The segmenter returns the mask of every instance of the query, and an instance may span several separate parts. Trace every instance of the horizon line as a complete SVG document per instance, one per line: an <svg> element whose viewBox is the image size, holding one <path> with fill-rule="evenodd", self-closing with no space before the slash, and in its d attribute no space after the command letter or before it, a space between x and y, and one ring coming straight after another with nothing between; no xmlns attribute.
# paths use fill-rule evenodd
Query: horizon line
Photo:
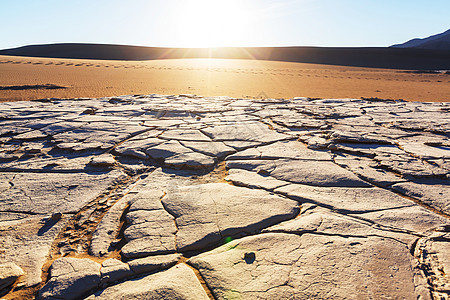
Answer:
<svg viewBox="0 0 450 300"><path fill-rule="evenodd" d="M389 48L397 44L386 46L370 46L366 45L362 46L333 46L311 45L294 45L290 44L282 45L265 45L251 46L247 45L243 46L207 46L199 47L177 46L154 46L138 44L124 44L96 42L50 42L48 43L24 44L17 46L5 48L1 48L0 51L32 46L64 45L72 44L85 45L92 45L115 46L128 46L133 47L156 48L185 49L207 49L230 48L287 48L300 47L323 48Z"/></svg>

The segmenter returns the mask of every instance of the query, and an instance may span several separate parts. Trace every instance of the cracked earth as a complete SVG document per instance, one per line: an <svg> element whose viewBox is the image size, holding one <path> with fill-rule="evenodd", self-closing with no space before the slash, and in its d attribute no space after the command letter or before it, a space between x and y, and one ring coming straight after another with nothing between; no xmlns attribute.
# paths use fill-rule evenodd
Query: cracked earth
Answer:
<svg viewBox="0 0 450 300"><path fill-rule="evenodd" d="M409 102L372 99L310 99L306 98L249 100L220 97L142 95L92 99L55 99L0 104L0 292L4 299L376 299L448 299L450 294L450 104Z"/></svg>

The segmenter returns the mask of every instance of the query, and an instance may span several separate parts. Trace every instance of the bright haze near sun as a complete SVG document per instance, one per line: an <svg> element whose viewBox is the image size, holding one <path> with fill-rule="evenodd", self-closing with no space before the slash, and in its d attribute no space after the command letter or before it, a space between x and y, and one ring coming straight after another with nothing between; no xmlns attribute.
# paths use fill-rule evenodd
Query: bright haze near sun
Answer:
<svg viewBox="0 0 450 300"><path fill-rule="evenodd" d="M184 1L175 10L175 20L173 30L181 47L219 47L224 45L233 46L245 45L252 34L251 30L252 8L249 4L244 1L229 0L225 1L199 0Z"/></svg>
<svg viewBox="0 0 450 300"><path fill-rule="evenodd" d="M66 43L87 43L132 45L162 47L216 47L273 46L386 46L403 42L416 37L424 37L439 33L449 29L448 14L450 10L450 0L425 1L421 0L238 0L85 0L70 1L50 0L0 0L0 49L10 48L33 44Z"/></svg>

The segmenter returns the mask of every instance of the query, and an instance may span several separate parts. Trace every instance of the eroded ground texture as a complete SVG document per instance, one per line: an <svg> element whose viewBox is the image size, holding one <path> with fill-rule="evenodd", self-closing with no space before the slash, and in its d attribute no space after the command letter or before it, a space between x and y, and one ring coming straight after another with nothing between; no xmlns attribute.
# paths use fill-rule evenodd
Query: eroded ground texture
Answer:
<svg viewBox="0 0 450 300"><path fill-rule="evenodd" d="M318 100L303 98L287 100L246 100L223 97L206 98L188 95L172 96L149 95L94 99L48 100L0 104L0 290L5 299L245 299L448 299L450 294L450 105L445 103L418 103L373 100Z"/></svg>

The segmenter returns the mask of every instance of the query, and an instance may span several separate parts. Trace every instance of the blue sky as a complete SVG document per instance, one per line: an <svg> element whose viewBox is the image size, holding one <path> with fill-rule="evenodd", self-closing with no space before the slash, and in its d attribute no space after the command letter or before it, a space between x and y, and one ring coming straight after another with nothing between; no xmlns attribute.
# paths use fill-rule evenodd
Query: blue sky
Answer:
<svg viewBox="0 0 450 300"><path fill-rule="evenodd" d="M387 46L416 37L424 37L450 29L450 0L286 0L282 1L264 0L126 0L0 0L0 49L36 44L72 42L126 44L133 45L179 47L238 46L288 46L292 45L319 46Z"/></svg>

